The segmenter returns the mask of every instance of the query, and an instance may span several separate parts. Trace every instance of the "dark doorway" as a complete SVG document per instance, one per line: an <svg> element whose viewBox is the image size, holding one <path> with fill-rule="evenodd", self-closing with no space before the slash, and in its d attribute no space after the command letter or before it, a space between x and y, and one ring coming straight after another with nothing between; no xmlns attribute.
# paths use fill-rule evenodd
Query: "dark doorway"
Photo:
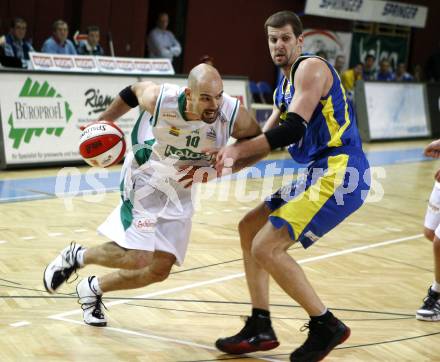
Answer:
<svg viewBox="0 0 440 362"><path fill-rule="evenodd" d="M176 73L181 73L183 65L183 58L185 51L184 47L186 22L187 6L187 0L165 0L157 1L153 0L149 2L148 18L146 27L147 31L147 38L149 33L156 25L158 15L162 12L166 12L169 16L169 24L168 28L175 36L182 46L182 51L181 55L173 60L173 65ZM148 49L146 43L145 50L145 56L148 57Z"/></svg>

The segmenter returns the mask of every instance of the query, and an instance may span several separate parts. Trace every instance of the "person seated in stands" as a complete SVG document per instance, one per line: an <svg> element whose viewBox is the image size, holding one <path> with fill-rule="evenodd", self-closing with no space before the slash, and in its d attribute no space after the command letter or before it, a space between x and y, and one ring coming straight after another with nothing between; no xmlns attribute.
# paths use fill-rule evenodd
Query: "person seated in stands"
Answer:
<svg viewBox="0 0 440 362"><path fill-rule="evenodd" d="M362 75L363 80L375 80L376 78L376 72L375 61L376 59L373 53L368 53L365 58L365 61L363 67L363 77Z"/></svg>
<svg viewBox="0 0 440 362"><path fill-rule="evenodd" d="M5 36L4 51L4 55L7 57L11 57L16 58L20 60L23 67L27 67L27 62L29 59L29 52L35 51L34 50L30 42L25 40L26 32L27 28L27 24L25 20L21 18L15 18L12 20L10 32Z"/></svg>
<svg viewBox="0 0 440 362"><path fill-rule="evenodd" d="M87 40L81 41L78 47L78 54L85 55L104 55L104 51L99 43L100 39L100 30L98 26L89 26L87 29Z"/></svg>
<svg viewBox="0 0 440 362"><path fill-rule="evenodd" d="M398 81L412 81L414 80L413 76L409 73L407 71L406 64L404 63L399 63L396 70L395 75L395 80Z"/></svg>
<svg viewBox="0 0 440 362"><path fill-rule="evenodd" d="M68 39L67 40L69 31L68 25L64 20L58 20L53 23L53 32L52 36L47 39L44 43L41 50L44 53L57 54L76 55L77 53L76 49L72 41Z"/></svg>
<svg viewBox="0 0 440 362"><path fill-rule="evenodd" d="M318 56L326 60L328 59L328 55L327 55L326 51L321 49L322 50L320 50L316 52L316 56Z"/></svg>
<svg viewBox="0 0 440 362"><path fill-rule="evenodd" d="M200 63L203 63L208 64L212 66L214 66L214 59L212 56L208 55L205 55L200 58Z"/></svg>
<svg viewBox="0 0 440 362"><path fill-rule="evenodd" d="M383 81L393 81L395 78L395 76L391 69L389 60L384 58L380 62L379 66L379 70L376 77L376 80Z"/></svg>
<svg viewBox="0 0 440 362"><path fill-rule="evenodd" d="M341 54L339 55L337 55L335 59L334 66L335 69L338 73L340 75L342 74L344 66L345 66L345 56Z"/></svg>
<svg viewBox="0 0 440 362"><path fill-rule="evenodd" d="M341 79L342 84L347 93L347 95L351 98L354 92L355 86L357 81L362 79L363 75L363 65L362 63L358 63L352 68L350 68L342 72Z"/></svg>

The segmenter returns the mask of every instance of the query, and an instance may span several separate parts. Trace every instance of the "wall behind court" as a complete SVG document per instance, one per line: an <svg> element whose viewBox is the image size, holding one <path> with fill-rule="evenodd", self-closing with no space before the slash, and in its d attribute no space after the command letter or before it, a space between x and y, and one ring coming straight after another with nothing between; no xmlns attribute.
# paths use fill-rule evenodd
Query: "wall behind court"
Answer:
<svg viewBox="0 0 440 362"><path fill-rule="evenodd" d="M75 31L79 30L85 33L88 25L99 25L101 32L101 44L104 48L106 54L110 54L108 43L108 33L111 29L115 51L118 56L143 57L146 36L144 28L147 22L149 0L95 0L91 1L73 0L0 0L0 18L2 22L0 33L8 32L11 20L15 17L22 17L28 22L28 36L32 38L35 49L39 51L43 43L52 33L52 25L55 20L63 18L69 25L69 38L71 39Z"/></svg>
<svg viewBox="0 0 440 362"><path fill-rule="evenodd" d="M202 55L209 54L215 58L215 64L223 74L238 75L248 75L253 81L266 80L273 84L275 82L276 72L270 58L263 26L264 22L269 15L277 11L286 9L301 13L305 5L305 0L229 0L217 1L187 0L185 40L183 42L183 72L187 72L193 65L197 64ZM145 48L146 32L150 2L159 0L95 0L91 1L81 0L0 0L0 17L3 23L0 29L0 34L8 31L10 20L15 16L21 16L27 20L29 28L28 33L33 38L36 49L40 49L44 40L51 35L53 21L59 18L66 20L70 26L71 34L77 29L85 32L87 25L95 24L101 27L103 39L102 43L108 55L109 51L106 39L108 31L112 31L116 55L143 57ZM414 28L412 32L409 57L410 65L420 64L424 65L427 59L437 45L439 38L438 25L436 17L440 12L440 1L432 0L398 0L405 3L412 3L429 7L427 23L424 29ZM345 20L303 15L302 20L307 28L322 28L335 31L352 31L352 22Z"/></svg>

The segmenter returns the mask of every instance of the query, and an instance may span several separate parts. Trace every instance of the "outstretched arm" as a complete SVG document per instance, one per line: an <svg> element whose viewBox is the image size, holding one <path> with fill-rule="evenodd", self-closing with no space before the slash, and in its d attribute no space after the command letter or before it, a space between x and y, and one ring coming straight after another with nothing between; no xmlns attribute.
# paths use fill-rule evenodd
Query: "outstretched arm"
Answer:
<svg viewBox="0 0 440 362"><path fill-rule="evenodd" d="M152 82L147 81L145 82L138 82L120 92L106 110L99 116L98 120L107 120L114 121L126 113L131 109L138 105L152 114L154 110L157 99L160 92L160 86Z"/></svg>
<svg viewBox="0 0 440 362"><path fill-rule="evenodd" d="M331 83L326 65L322 61L312 58L302 62L298 67L294 81L295 93L288 110L287 118L283 123L250 140L229 146L222 149L218 154L216 167L219 173L223 167L226 159L230 159L238 170L268 155L271 150L300 141L304 135L306 127L306 123L310 120L314 111L322 96L326 94Z"/></svg>

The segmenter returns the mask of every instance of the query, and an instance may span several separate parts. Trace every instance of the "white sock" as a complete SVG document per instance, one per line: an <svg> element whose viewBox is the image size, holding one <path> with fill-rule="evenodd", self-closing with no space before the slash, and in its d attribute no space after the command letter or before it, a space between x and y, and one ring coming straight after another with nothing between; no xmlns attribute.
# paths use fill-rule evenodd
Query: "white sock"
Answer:
<svg viewBox="0 0 440 362"><path fill-rule="evenodd" d="M99 285L98 277L94 277L91 282L90 285L91 289L98 295L102 295L103 293Z"/></svg>
<svg viewBox="0 0 440 362"><path fill-rule="evenodd" d="M431 287L432 290L438 293L440 293L440 283L438 283L435 281L434 281Z"/></svg>
<svg viewBox="0 0 440 362"><path fill-rule="evenodd" d="M76 255L76 260L78 263L80 268L84 267L84 254L86 251L87 250L83 248L78 251Z"/></svg>

